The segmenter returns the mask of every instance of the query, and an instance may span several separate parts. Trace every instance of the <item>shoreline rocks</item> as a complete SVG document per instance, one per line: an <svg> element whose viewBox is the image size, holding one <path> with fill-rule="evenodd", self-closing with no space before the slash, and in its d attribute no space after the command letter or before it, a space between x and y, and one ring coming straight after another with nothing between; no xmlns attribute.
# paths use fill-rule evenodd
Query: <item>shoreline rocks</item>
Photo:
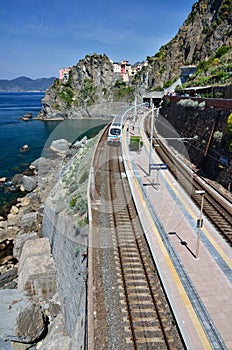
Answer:
<svg viewBox="0 0 232 350"><path fill-rule="evenodd" d="M28 121L33 119L33 113L29 112L31 113L27 113L20 118L19 119L24 121Z"/></svg>
<svg viewBox="0 0 232 350"><path fill-rule="evenodd" d="M55 143L56 155L53 159L44 158L37 160L30 165L31 176L19 174L12 179L17 187L23 188L25 196L17 199L16 203L11 208L7 218L0 221L0 244L5 241L14 241L13 246L4 258L0 271L0 311L6 319L6 328L0 322L0 349L3 343L3 349L12 349L14 341L18 342L18 346L24 350L29 348L21 343L32 342L36 348L41 349L41 343L46 345L51 343L56 344L56 349L70 349L72 338L66 336L64 312L57 289L56 273L57 273L48 238L42 238L41 227L43 218L44 204L64 165L63 161L68 162L67 151L72 150L74 155L78 151L79 147L72 149L66 140ZM11 295L15 296L15 306L13 309ZM46 331L48 319L50 323L48 327L51 331L51 335ZM57 332L55 324L57 321L59 325L59 332ZM6 298L4 293L9 294L9 299ZM20 321L18 318L20 308ZM82 144L86 144L86 138ZM12 311L8 312L9 306Z"/></svg>
<svg viewBox="0 0 232 350"><path fill-rule="evenodd" d="M0 321L0 339L4 341L15 341L23 343L32 343L39 339L44 331L46 326L44 316L39 305L34 302L23 292L16 290L10 290L6 289L4 290L0 290L0 297L1 301L0 306L0 312L1 316Z"/></svg>
<svg viewBox="0 0 232 350"><path fill-rule="evenodd" d="M29 151L30 148L28 144L24 144L26 145L23 145L20 149L21 152Z"/></svg>

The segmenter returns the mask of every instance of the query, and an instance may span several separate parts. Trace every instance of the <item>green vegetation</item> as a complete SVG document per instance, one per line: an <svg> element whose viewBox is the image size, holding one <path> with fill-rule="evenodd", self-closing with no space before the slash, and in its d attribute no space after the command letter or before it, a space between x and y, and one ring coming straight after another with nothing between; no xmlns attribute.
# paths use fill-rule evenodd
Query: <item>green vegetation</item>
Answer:
<svg viewBox="0 0 232 350"><path fill-rule="evenodd" d="M172 40L170 42L165 45L161 46L160 50L155 55L155 57L159 59L159 60L163 60L167 55L167 48L169 44L170 44Z"/></svg>
<svg viewBox="0 0 232 350"><path fill-rule="evenodd" d="M85 101L86 105L89 106L93 105L97 101L96 92L96 87L94 87L92 82L91 80L86 78L84 81L82 86L80 90L80 97L82 101Z"/></svg>
<svg viewBox="0 0 232 350"><path fill-rule="evenodd" d="M71 208L75 207L77 200L77 196L73 198L70 200L70 206Z"/></svg>
<svg viewBox="0 0 232 350"><path fill-rule="evenodd" d="M197 70L182 87L200 86L213 85L226 85L230 84L232 76L232 48L227 46L222 45L217 51L215 55L206 61L202 61L197 65Z"/></svg>
<svg viewBox="0 0 232 350"><path fill-rule="evenodd" d="M81 184L87 180L89 175L87 171L88 170L84 170L79 180L80 185Z"/></svg>
<svg viewBox="0 0 232 350"><path fill-rule="evenodd" d="M162 58L162 51L161 53L160 51L156 53L155 56L157 58Z"/></svg>
<svg viewBox="0 0 232 350"><path fill-rule="evenodd" d="M140 84L140 82L144 80L147 73L147 66L143 66L141 70L137 72L133 78L131 83L132 83L133 86L135 86L139 84ZM150 65L152 61L152 58L150 58Z"/></svg>
<svg viewBox="0 0 232 350"><path fill-rule="evenodd" d="M164 90L162 86L157 86L152 89L150 90L153 91L163 91Z"/></svg>
<svg viewBox="0 0 232 350"><path fill-rule="evenodd" d="M230 136L229 151L232 152L232 113L229 114L231 115L229 115L227 120L226 127L227 132Z"/></svg>
<svg viewBox="0 0 232 350"><path fill-rule="evenodd" d="M103 87L102 90L102 92L105 97L106 98L110 97L110 91L105 87Z"/></svg>
<svg viewBox="0 0 232 350"><path fill-rule="evenodd" d="M148 63L151 63L153 60L153 58L149 56L148 55L146 59Z"/></svg>
<svg viewBox="0 0 232 350"><path fill-rule="evenodd" d="M231 15L232 11L232 1L230 0L224 0L221 6L220 13L220 17L223 21L224 20L230 15Z"/></svg>
<svg viewBox="0 0 232 350"><path fill-rule="evenodd" d="M123 99L127 101L133 101L134 97L134 91L132 87L128 87L124 81L122 81L116 80L114 87L113 93L114 91L114 96L115 100L119 100Z"/></svg>
<svg viewBox="0 0 232 350"><path fill-rule="evenodd" d="M192 22L193 24L193 22L198 10L197 9L196 4L197 3L193 4L191 12L188 16L185 22L186 25L190 25Z"/></svg>
<svg viewBox="0 0 232 350"><path fill-rule="evenodd" d="M199 103L198 105L198 101L196 101L189 99L184 99L179 101L178 100L177 105L179 105L183 107L194 108L198 107Z"/></svg>
<svg viewBox="0 0 232 350"><path fill-rule="evenodd" d="M59 93L59 95L63 100L66 104L67 109L68 108L71 107L74 95L72 88L64 86L62 90Z"/></svg>
<svg viewBox="0 0 232 350"><path fill-rule="evenodd" d="M87 200L83 198L80 198L76 203L75 208L79 213L80 216L84 215L87 211Z"/></svg>
<svg viewBox="0 0 232 350"><path fill-rule="evenodd" d="M228 134L232 135L232 113L229 114L231 115L229 115L227 120L226 129L228 133Z"/></svg>
<svg viewBox="0 0 232 350"><path fill-rule="evenodd" d="M79 255L80 251L80 247L76 247L75 252L75 256L77 257Z"/></svg>
<svg viewBox="0 0 232 350"><path fill-rule="evenodd" d="M229 24L230 22L230 18L232 11L232 1L230 0L223 0L219 11L218 14L218 15L212 23L211 26L205 27L202 32L208 36L212 35L212 34L217 27L217 26L222 25L226 20ZM232 33L232 29L229 29L227 33L227 36L230 37Z"/></svg>
<svg viewBox="0 0 232 350"><path fill-rule="evenodd" d="M72 88L72 71L70 69L69 73L69 76L67 82L66 80L65 87L67 87Z"/></svg>
<svg viewBox="0 0 232 350"><path fill-rule="evenodd" d="M85 145L85 147L80 149L70 161L69 165L65 171L62 175L61 182L59 185L59 191L54 191L54 198L53 203L56 209L56 212L60 212L66 210L67 214L72 216L76 225L77 225L79 229L82 228L82 232L88 222L87 213L87 200L86 195L88 180L89 172L89 168L91 163L92 155L92 151L95 146L98 139L99 135L89 140ZM62 198L55 199L60 190L62 193Z"/></svg>
<svg viewBox="0 0 232 350"><path fill-rule="evenodd" d="M220 143L222 139L223 133L218 130L219 131L215 131L213 135L213 137L217 143Z"/></svg>
<svg viewBox="0 0 232 350"><path fill-rule="evenodd" d="M230 47L226 46L224 46L224 45L220 47L217 51L215 55L215 58L219 58L226 54L230 49Z"/></svg>
<svg viewBox="0 0 232 350"><path fill-rule="evenodd" d="M173 84L174 84L177 79L176 76L174 79L170 80L168 80L164 83L163 88L167 88L171 86Z"/></svg>
<svg viewBox="0 0 232 350"><path fill-rule="evenodd" d="M54 80L53 85L54 88L58 88L60 84L60 80L58 78Z"/></svg>

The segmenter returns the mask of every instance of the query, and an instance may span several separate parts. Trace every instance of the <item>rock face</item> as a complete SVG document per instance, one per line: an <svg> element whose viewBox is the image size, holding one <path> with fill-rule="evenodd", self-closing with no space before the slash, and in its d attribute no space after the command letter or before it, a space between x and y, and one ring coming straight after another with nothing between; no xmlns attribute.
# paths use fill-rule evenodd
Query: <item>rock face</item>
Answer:
<svg viewBox="0 0 232 350"><path fill-rule="evenodd" d="M21 221L21 228L25 231L23 232L28 232L33 231L37 229L38 229L38 213L36 212L29 212L22 216ZM9 215L8 216L9 218Z"/></svg>
<svg viewBox="0 0 232 350"><path fill-rule="evenodd" d="M21 256L19 262L19 270L18 287L19 291L26 291L29 295L44 301L52 298L56 291L55 267L53 259L51 255L50 248L49 240L46 238L41 238L39 239L27 240L24 244Z"/></svg>
<svg viewBox="0 0 232 350"><path fill-rule="evenodd" d="M39 344L39 349L44 350L77 350L78 348L74 342L73 339L64 334L64 327L63 320L60 314L54 321L49 328L48 336L44 339L44 341Z"/></svg>
<svg viewBox="0 0 232 350"><path fill-rule="evenodd" d="M63 139L58 139L60 140L56 140L52 141L51 146L50 145L51 150L52 150L58 153L58 154L65 155L67 152L69 148L70 144L67 140Z"/></svg>
<svg viewBox="0 0 232 350"><path fill-rule="evenodd" d="M5 285L12 281L18 276L18 272L17 268L12 268L14 269L11 269L0 275L0 288L1 288Z"/></svg>
<svg viewBox="0 0 232 350"><path fill-rule="evenodd" d="M42 313L40 307L31 301L28 296L16 290L0 290L0 315L1 313L0 322L0 339L5 341L9 340L22 342L27 343L33 342L40 337L45 328L44 318Z"/></svg>
<svg viewBox="0 0 232 350"><path fill-rule="evenodd" d="M149 59L148 69L145 75L141 75L141 83L145 83L147 89L150 90L155 87L162 86L165 82L170 81L174 78L180 76L180 67L186 65L197 65L201 60L206 60L214 54L223 45L232 46L232 29L231 6L227 0L200 0L192 6L192 11L179 30L176 36L168 43L160 48L159 52Z"/></svg>
<svg viewBox="0 0 232 350"><path fill-rule="evenodd" d="M132 96L136 86L137 94L143 95L145 91L150 91L155 88L159 89L169 82L175 82L180 76L180 67L188 65L197 65L200 61L207 60L215 55L218 49L222 46L232 46L232 20L231 15L232 11L230 1L226 0L200 0L192 6L192 10L174 38L168 43L162 46L159 51L152 57L147 57L148 66L141 70L135 77L130 85L132 92ZM77 65L70 68L68 81L59 81L58 79L54 82L53 86L49 88L43 100L42 110L37 117L41 119L63 119L75 117L90 117L89 107L93 105L100 104L101 106L107 102L115 102L117 99L114 93L116 79L122 79L113 72L113 65L106 55L100 55L94 54L91 56L87 55L84 59L80 60ZM103 107L97 112L103 116ZM119 100L123 101L122 93Z"/></svg>
<svg viewBox="0 0 232 350"><path fill-rule="evenodd" d="M27 192L30 192L36 188L37 184L37 182L35 178L33 177L31 177L24 175L22 179L23 184L24 188Z"/></svg>
<svg viewBox="0 0 232 350"><path fill-rule="evenodd" d="M94 104L108 102L113 100L112 89L113 84L115 81L115 77L113 71L113 64L106 55L99 55L95 54L91 56L88 55L83 59L79 61L77 65L72 67L69 73L69 78L67 82L58 81L58 79L54 82L53 86L48 89L42 102L43 104L42 109L38 116L39 119L65 119L71 116L80 114L79 110L83 108L83 112L88 117L90 117L86 108ZM83 117L82 113L79 117Z"/></svg>
<svg viewBox="0 0 232 350"><path fill-rule="evenodd" d="M13 255L18 261L21 255L24 244L27 240L31 240L38 239L38 234L35 232L28 233L24 233L24 231L21 231L21 233L19 232L15 238L14 242Z"/></svg>

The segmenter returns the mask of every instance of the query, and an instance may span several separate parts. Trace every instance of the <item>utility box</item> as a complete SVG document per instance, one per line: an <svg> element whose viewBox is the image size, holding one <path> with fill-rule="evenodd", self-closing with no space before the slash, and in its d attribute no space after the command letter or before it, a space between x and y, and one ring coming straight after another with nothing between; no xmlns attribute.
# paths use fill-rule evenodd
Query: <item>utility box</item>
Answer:
<svg viewBox="0 0 232 350"><path fill-rule="evenodd" d="M138 136L132 135L134 136L130 136L130 142L129 147L131 151L138 151L138 153L141 149L143 145L143 141L142 143L141 138L142 137Z"/></svg>

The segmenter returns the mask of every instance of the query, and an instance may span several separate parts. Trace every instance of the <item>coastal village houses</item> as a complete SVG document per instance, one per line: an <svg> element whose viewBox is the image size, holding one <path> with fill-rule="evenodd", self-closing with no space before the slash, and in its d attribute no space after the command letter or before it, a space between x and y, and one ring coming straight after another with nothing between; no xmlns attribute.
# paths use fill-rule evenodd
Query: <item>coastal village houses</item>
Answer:
<svg viewBox="0 0 232 350"><path fill-rule="evenodd" d="M60 69L59 72L59 79L62 80L67 81L69 77L69 72L71 68L72 67L64 67Z"/></svg>
<svg viewBox="0 0 232 350"><path fill-rule="evenodd" d="M127 60L123 60L119 63L120 62L112 62L114 67L114 73L119 73L124 81L127 82L130 80L130 77L134 76L137 72L141 70L143 66L147 65L147 63L146 61L142 63L138 63L132 66L131 65Z"/></svg>
<svg viewBox="0 0 232 350"><path fill-rule="evenodd" d="M114 73L116 74L120 74L120 77L121 75L123 81L128 82L129 82L130 78L131 77L135 75L136 73L142 69L142 67L147 65L147 61L140 63L138 63L132 66L127 60L123 60L120 62L115 62L111 61L113 65ZM69 77L69 72L71 68L72 67L64 67L59 70L59 79L65 81L67 81Z"/></svg>

